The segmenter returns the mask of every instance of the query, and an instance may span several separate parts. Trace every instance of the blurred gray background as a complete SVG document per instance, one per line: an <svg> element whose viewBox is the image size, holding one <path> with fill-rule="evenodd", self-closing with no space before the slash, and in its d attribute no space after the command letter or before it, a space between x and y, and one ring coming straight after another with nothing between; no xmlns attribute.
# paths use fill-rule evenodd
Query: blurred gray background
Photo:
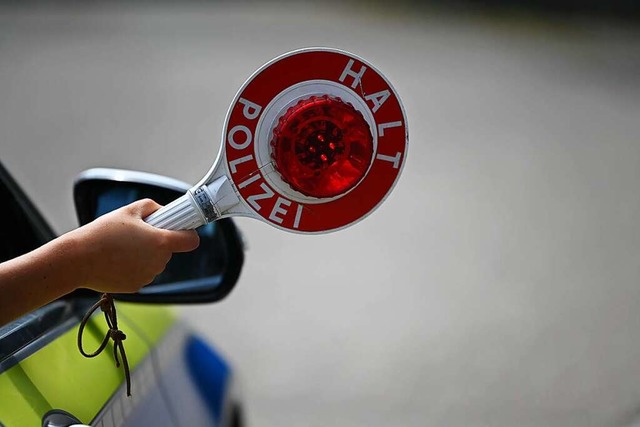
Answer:
<svg viewBox="0 0 640 427"><path fill-rule="evenodd" d="M310 237L288 234L248 219L237 220L250 245L242 278L230 297L219 304L182 308L182 314L236 364L243 382L250 426L620 426L633 424L640 413L640 32L633 20L612 16L542 13L526 10L453 8L405 3L291 3L102 4L18 7L0 4L0 157L60 233L76 226L71 194L73 178L84 169L97 166L128 168L164 174L194 183L205 174L217 153L226 109L244 80L265 61L294 48L323 45L346 49L369 60L391 80L405 104L411 134L408 161L397 188L384 205L364 222L337 234Z"/></svg>

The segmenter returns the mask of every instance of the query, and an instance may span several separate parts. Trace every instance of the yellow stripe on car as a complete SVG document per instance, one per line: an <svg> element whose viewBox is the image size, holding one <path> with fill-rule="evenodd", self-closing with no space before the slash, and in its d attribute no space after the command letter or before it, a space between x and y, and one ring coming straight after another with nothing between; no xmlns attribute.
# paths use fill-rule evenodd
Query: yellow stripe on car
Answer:
<svg viewBox="0 0 640 427"><path fill-rule="evenodd" d="M76 342L78 330L76 326L0 375L0 421L7 427L22 427L28 425L41 425L43 414L52 409L62 409L72 414L87 425L98 413L124 381L122 367L116 368L111 344L97 357L87 360L78 351ZM117 303L120 329L127 335L124 345L132 372L147 355L151 347L164 336L175 321L172 311L164 307ZM91 352L99 346L107 331L103 313L98 313L91 318L87 325L83 339L85 349ZM136 393L135 381L132 385L132 394Z"/></svg>
<svg viewBox="0 0 640 427"><path fill-rule="evenodd" d="M41 425L42 421L42 415L51 409L50 405L44 398L22 369L20 365L16 365L0 375L0 420L6 427L33 426Z"/></svg>

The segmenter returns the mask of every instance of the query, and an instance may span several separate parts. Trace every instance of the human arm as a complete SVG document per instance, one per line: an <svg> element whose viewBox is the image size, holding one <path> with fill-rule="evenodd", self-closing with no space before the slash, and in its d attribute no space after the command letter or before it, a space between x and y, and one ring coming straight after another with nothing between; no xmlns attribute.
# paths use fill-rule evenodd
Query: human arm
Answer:
<svg viewBox="0 0 640 427"><path fill-rule="evenodd" d="M158 209L159 205L148 199L133 203L103 216L84 226L69 232L26 254L0 264L0 326L24 314L79 288L88 288L103 292L126 293L135 292L152 281L155 276L164 270L173 253L190 251L198 247L199 239L195 231L172 231L159 229L146 224L142 219Z"/></svg>

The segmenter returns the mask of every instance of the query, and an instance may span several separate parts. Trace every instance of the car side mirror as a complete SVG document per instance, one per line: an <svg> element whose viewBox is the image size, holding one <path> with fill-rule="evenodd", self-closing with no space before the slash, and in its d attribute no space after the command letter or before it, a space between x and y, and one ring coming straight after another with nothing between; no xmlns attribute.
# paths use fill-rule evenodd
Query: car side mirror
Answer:
<svg viewBox="0 0 640 427"><path fill-rule="evenodd" d="M163 273L157 276L153 282L134 294L114 294L117 299L128 301L148 303L201 303L218 301L228 295L238 280L244 260L244 248L242 239L231 217L207 224L197 229L200 239L200 246L192 252L174 254ZM98 168L85 171L77 177L74 186L74 200L79 223L83 225L108 212L143 198L150 198L163 205L181 196L190 188L189 184L164 176L142 172L116 169Z"/></svg>

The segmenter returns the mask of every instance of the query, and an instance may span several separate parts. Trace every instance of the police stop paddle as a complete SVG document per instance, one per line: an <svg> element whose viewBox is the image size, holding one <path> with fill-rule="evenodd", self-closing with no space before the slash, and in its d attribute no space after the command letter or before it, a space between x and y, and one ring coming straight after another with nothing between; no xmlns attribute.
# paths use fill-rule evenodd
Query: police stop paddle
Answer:
<svg viewBox="0 0 640 427"><path fill-rule="evenodd" d="M408 145L408 132L406 116L398 95L388 80L374 67L363 59L342 50L326 48L308 48L287 53L269 62L256 71L241 87L228 110L218 156L206 176L183 196L147 217L145 221L157 227L169 229L192 229L212 221L231 216L244 216L256 218L283 230L299 233L325 233L342 229L359 221L375 210L387 197L397 182L405 162Z"/></svg>

